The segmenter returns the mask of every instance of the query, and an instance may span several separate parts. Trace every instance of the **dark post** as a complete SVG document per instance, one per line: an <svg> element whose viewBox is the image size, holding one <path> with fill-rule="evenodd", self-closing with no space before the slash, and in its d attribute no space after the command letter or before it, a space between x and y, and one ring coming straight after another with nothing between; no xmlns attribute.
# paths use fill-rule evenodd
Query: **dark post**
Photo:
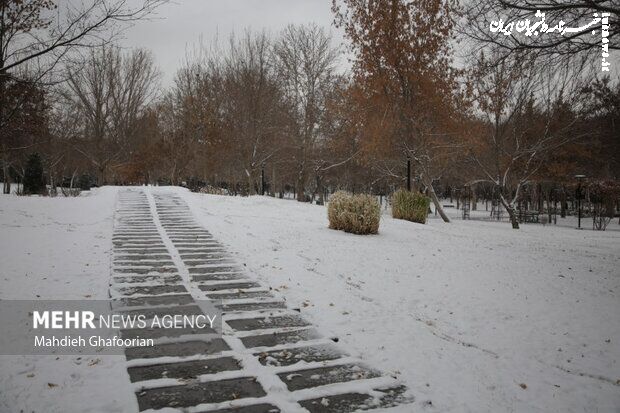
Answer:
<svg viewBox="0 0 620 413"><path fill-rule="evenodd" d="M585 175L575 175L575 177L579 181L576 193L577 200L578 216L578 229L581 229L581 224L582 212L581 208L582 190L582 181L585 177Z"/></svg>
<svg viewBox="0 0 620 413"><path fill-rule="evenodd" d="M262 164L261 175L261 195L265 195L265 170L265 166L266 165Z"/></svg>
<svg viewBox="0 0 620 413"><path fill-rule="evenodd" d="M407 157L407 191L411 191L411 160L409 154Z"/></svg>
<svg viewBox="0 0 620 413"><path fill-rule="evenodd" d="M581 218L582 214L581 209L581 185L580 183L577 190L578 204L578 229L581 229Z"/></svg>

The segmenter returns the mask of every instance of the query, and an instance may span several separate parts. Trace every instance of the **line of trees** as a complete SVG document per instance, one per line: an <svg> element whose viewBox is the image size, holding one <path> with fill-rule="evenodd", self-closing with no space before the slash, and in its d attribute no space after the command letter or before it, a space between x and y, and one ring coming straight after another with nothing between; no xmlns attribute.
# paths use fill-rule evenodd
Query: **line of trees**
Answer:
<svg viewBox="0 0 620 413"><path fill-rule="evenodd" d="M536 180L566 182L578 172L613 180L620 176L620 84L617 78L602 77L592 54L594 46L585 47L578 38L569 39L557 56L549 44L528 48L521 44L484 36L485 18L507 10L530 11L500 0L488 0L464 9L452 0L413 2L401 0L333 0L335 24L346 33L349 50L336 47L327 29L314 25L291 25L275 35L248 31L221 44L202 45L187 57L170 87L161 88L159 71L151 53L145 50L122 50L101 30L106 24L145 18L161 1L147 1L140 7L130 10L124 1L95 1L92 9L53 14L73 22L64 33L55 28L47 41L22 49L7 34L11 30L24 34L50 31L54 2L41 0L0 2L0 88L0 126L2 177L5 184L21 178L29 153L42 153L47 183L53 186L87 176L99 185L148 183L210 185L243 194L295 192L297 200L322 199L326 192L341 189L387 194L407 184L406 162L412 163L414 189L426 191L446 222L440 200L452 188L476 182L492 187L516 227L515 207L523 187ZM343 58L348 50L353 69L343 73ZM455 49L471 51L455 64ZM617 30L609 34L611 49L617 48ZM477 24L460 27L464 15Z"/></svg>
<svg viewBox="0 0 620 413"><path fill-rule="evenodd" d="M50 154L47 168L60 160L53 161L51 140L59 138L54 132L60 130L59 123L65 120L54 116L56 110L69 112L70 108L58 108L54 103L56 90L54 86L66 82L67 64L73 59L79 58L79 52L91 48L96 48L113 42L128 24L147 18L167 0L89 0L77 2L58 2L51 0L0 0L0 159L4 193L10 192L11 178L22 176L28 153L37 150Z"/></svg>

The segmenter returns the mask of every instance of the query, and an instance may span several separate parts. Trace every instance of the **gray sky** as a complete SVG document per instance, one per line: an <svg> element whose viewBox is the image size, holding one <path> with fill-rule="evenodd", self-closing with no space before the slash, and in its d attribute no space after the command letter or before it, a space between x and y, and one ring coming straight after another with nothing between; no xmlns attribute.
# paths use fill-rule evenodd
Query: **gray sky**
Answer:
<svg viewBox="0 0 620 413"><path fill-rule="evenodd" d="M341 30L334 28L332 24L331 0L173 0L159 9L152 20L138 22L124 33L124 38L121 44L127 47L139 47L150 49L155 55L156 61L163 74L162 82L165 87L170 85L177 69L181 66L188 50L194 49L201 41L207 45L216 39L221 43L227 40L232 31L240 35L247 28L258 31L265 29L275 35L287 24L315 23L331 31L334 38L334 46L340 45L344 42ZM614 72L620 73L620 54L616 53L613 64ZM350 68L345 55L341 61L343 69Z"/></svg>
<svg viewBox="0 0 620 413"><path fill-rule="evenodd" d="M227 39L231 32L241 33L246 27L255 30L266 29L275 34L289 23L299 24L312 22L331 30L337 45L342 43L342 33L332 26L331 0L177 0L159 8L155 20L138 22L135 26L127 30L121 43L127 47L140 47L150 49L155 55L157 62L163 73L163 85L170 85L176 71L180 67L188 49L191 49L198 44L201 37L206 45L218 37L220 41Z"/></svg>

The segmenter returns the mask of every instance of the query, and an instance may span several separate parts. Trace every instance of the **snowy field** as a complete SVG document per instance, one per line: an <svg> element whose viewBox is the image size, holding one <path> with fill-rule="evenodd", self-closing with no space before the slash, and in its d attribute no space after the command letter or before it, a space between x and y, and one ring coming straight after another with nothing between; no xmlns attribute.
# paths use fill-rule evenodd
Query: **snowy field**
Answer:
<svg viewBox="0 0 620 413"><path fill-rule="evenodd" d="M261 197L233 198L183 192L185 198L208 229L238 254L239 260L261 279L284 294L290 304L317 323L325 334L338 338L345 348L353 348L365 360L404 379L430 411L481 412L618 411L620 402L620 232L579 231L569 228L526 224L517 232L506 223L455 220L451 225L432 218L426 226L383 217L379 236L356 236L328 229L325 207Z"/></svg>
<svg viewBox="0 0 620 413"><path fill-rule="evenodd" d="M288 302L317 324L324 335L337 338L344 349L405 381L416 396L415 410L434 412L611 412L620 410L620 231L616 220L607 232L575 231L570 224L559 226L525 225L517 232L506 223L455 220L451 225L432 218L426 226L383 217L378 236L356 236L328 229L325 207L263 197L239 198L194 194L179 188L156 188L152 191L176 191L187 201L198 220L231 250L253 275L282 294ZM88 192L77 198L53 198L0 196L0 281L0 299L107 299L110 270L111 239L116 188L107 187ZM137 408L122 357L14 357L0 356L0 412L33 411L55 411L110 412Z"/></svg>
<svg viewBox="0 0 620 413"><path fill-rule="evenodd" d="M0 261L0 299L83 300L107 300L110 277L113 219L117 190L113 188L101 188L83 193L79 198L24 197L0 195L0 250L2 254ZM0 356L0 413L30 412L125 412L128 406L138 406L129 385L129 381L124 358L111 356L102 357L46 356Z"/></svg>

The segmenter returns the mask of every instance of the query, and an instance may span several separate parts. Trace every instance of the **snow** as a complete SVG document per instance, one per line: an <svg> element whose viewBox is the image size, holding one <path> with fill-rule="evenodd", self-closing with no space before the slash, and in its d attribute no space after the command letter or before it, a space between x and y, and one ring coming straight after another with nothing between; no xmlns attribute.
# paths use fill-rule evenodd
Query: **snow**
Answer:
<svg viewBox="0 0 620 413"><path fill-rule="evenodd" d="M395 220L384 214L378 236L358 236L328 229L325 207L259 196L247 198L194 194L179 188L152 188L150 192L174 192L186 200L197 218L265 288L271 286L306 318L315 323L325 339L315 340L320 345L337 338L338 346L353 358L357 357L390 376L368 380L367 386L395 378L404 381L416 399L415 404L390 411L483 412L508 411L612 411L620 406L620 299L620 230L616 220L606 232L576 231L574 219L561 220L558 226L524 225L516 232L506 223L455 220L448 225L433 217L426 226ZM104 187L70 198L0 196L0 299L108 299L114 206L118 188ZM75 411L88 412L137 411L123 357L0 357L0 411ZM346 383L298 392L306 397L325 397L338 389L359 389L359 383ZM258 377L262 385L284 398L284 385L270 376ZM248 368L259 362L252 356L241 360ZM447 209L455 218L460 211Z"/></svg>
<svg viewBox="0 0 620 413"><path fill-rule="evenodd" d="M2 256L0 263L0 299L47 300L104 300L108 298L114 205L117 192L116 188L107 187L84 192L77 198L22 197L11 195L0 195L0 249ZM117 412L137 409L137 402L129 387L124 357L111 356L0 356L0 412L34 411L39 412L72 412L79 406L79 412Z"/></svg>
<svg viewBox="0 0 620 413"><path fill-rule="evenodd" d="M343 349L402 380L412 389L419 407L443 411L610 411L620 406L620 320L620 270L620 233L615 220L607 232L577 231L571 219L561 220L558 226L525 225L517 232L506 223L454 220L450 225L431 218L426 226L382 217L379 236L358 236L328 229L325 207L263 197L242 198L200 194L177 190L200 220L258 278L284 295L292 308L299 308L327 337L337 337ZM455 217L461 211L449 210Z"/></svg>
<svg viewBox="0 0 620 413"><path fill-rule="evenodd" d="M110 274L111 238L116 190L112 188L103 188L86 192L79 198L0 196L0 211L2 230L0 249L3 253L2 266L2 283L0 287L0 299L34 299L38 298L51 300L72 299L106 299Z"/></svg>
<svg viewBox="0 0 620 413"><path fill-rule="evenodd" d="M22 184L12 183L11 184L11 194L14 194L19 193L23 186ZM4 185L4 184L5 183L0 181L0 189L2 189Z"/></svg>

